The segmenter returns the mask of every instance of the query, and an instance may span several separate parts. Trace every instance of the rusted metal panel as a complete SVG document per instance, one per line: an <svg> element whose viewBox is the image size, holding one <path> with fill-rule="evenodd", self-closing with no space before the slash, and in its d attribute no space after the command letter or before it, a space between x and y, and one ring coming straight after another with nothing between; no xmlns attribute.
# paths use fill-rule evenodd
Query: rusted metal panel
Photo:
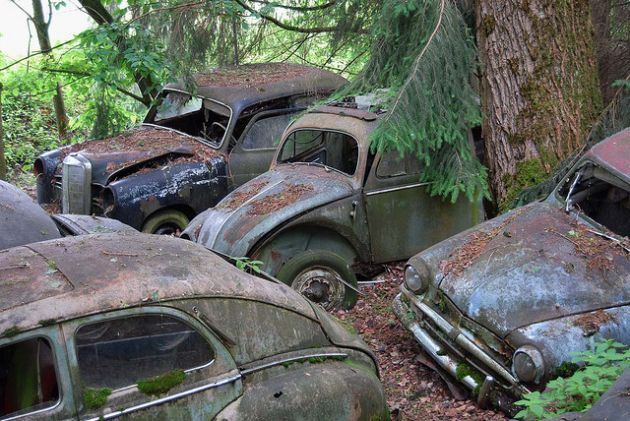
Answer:
<svg viewBox="0 0 630 421"><path fill-rule="evenodd" d="M202 224L195 240L210 248L214 248L231 256L244 256L258 240L277 226L308 210L351 195L353 191L352 185L348 177L332 171L326 172L319 168L306 165L294 165L288 164L276 168L251 181L228 196L214 208L204 213L204 218L199 218L194 222ZM191 223L184 233L193 232L199 228Z"/></svg>
<svg viewBox="0 0 630 421"><path fill-rule="evenodd" d="M630 161L628 158L630 155L630 127L620 132L593 146L589 152L584 156L605 164L611 169L619 173L626 181L630 180Z"/></svg>
<svg viewBox="0 0 630 421"><path fill-rule="evenodd" d="M113 219L86 215L59 214L50 216L55 221L62 231L68 235L80 235L102 233L133 233L137 232L135 229L117 220Z"/></svg>
<svg viewBox="0 0 630 421"><path fill-rule="evenodd" d="M19 245L52 239L61 237L61 236L55 224L44 210L23 192L16 187L10 184L0 180L0 230L2 233L0 237L0 250Z"/></svg>
<svg viewBox="0 0 630 421"><path fill-rule="evenodd" d="M167 237L137 234L100 234L72 237L29 245L30 249L38 255L31 266L19 264L26 253L23 248L10 249L0 254L0 283L6 286L0 306L0 332L13 328L23 330L35 328L41 320L67 319L123 306L136 306L148 303L167 301L196 294L202 296L230 296L267 303L314 318L313 310L305 300L289 287L249 275L237 269L201 246L188 241ZM74 288L69 290L60 283L45 287L51 277L45 273L54 268L54 277L63 276ZM12 281L18 274L34 281L16 283ZM41 288L48 293L41 298L36 291Z"/></svg>

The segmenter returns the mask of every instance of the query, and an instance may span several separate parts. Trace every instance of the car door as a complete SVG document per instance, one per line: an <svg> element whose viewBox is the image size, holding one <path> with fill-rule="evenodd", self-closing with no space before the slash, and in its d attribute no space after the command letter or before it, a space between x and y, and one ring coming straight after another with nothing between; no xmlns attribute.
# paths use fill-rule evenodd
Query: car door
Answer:
<svg viewBox="0 0 630 421"><path fill-rule="evenodd" d="M234 189L268 170L282 134L296 113L302 110L302 108L287 109L266 111L258 114L249 122L229 155L229 162L232 185Z"/></svg>
<svg viewBox="0 0 630 421"><path fill-rule="evenodd" d="M231 356L215 335L197 320L180 311L165 307L147 307L140 309L123 310L85 318L68 323L63 327L68 343L68 353L79 415L83 419L110 419L130 414L143 419L211 419L227 405L242 394L241 376Z"/></svg>
<svg viewBox="0 0 630 421"><path fill-rule="evenodd" d="M409 155L402 158L397 151L390 151L376 156L365 185L364 192L370 236L370 244L374 263L380 263L408 258L420 251L479 222L482 213L478 204L471 204L465 197L461 198L454 204L439 197L431 197L426 190L427 183L420 182L421 164L417 157Z"/></svg>
<svg viewBox="0 0 630 421"><path fill-rule="evenodd" d="M7 337L0 338L0 419L5 420L27 419L32 420L69 419L75 415L76 407L72 391L63 337L59 326L54 324L49 326Z"/></svg>

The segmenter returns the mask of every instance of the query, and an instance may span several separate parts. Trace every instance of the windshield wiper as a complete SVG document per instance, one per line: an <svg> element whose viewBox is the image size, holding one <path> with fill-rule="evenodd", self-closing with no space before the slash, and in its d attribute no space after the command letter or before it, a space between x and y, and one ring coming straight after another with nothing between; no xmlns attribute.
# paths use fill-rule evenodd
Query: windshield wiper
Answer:
<svg viewBox="0 0 630 421"><path fill-rule="evenodd" d="M565 201L566 201L565 210L566 213L569 213L572 205L571 198L572 195L582 175L582 170L578 171L574 180L567 194Z"/></svg>

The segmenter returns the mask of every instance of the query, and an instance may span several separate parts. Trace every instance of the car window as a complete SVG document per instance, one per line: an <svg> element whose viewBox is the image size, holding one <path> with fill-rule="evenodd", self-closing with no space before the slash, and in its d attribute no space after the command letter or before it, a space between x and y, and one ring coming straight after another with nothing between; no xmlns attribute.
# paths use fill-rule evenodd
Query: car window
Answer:
<svg viewBox="0 0 630 421"><path fill-rule="evenodd" d="M613 232L622 236L630 236L630 189L628 185L615 177L607 171L599 167L591 165L585 165L567 178L559 193L567 202L567 209L573 209L584 214Z"/></svg>
<svg viewBox="0 0 630 421"><path fill-rule="evenodd" d="M355 173L358 161L358 145L355 139L348 135L337 132L317 130L297 130L289 135L283 145L281 150L279 162L284 163L304 162L309 163L317 163L325 165L352 176Z"/></svg>
<svg viewBox="0 0 630 421"><path fill-rule="evenodd" d="M200 110L202 105L202 99L197 97L193 97L187 94L176 92L169 92L163 99L159 106L157 107L157 111L155 121L158 121L188 114Z"/></svg>
<svg viewBox="0 0 630 421"><path fill-rule="evenodd" d="M288 125L292 117L292 114L282 114L259 119L254 122L247 132L244 135L242 142L242 147L245 149L262 149L275 148L277 145L284 130Z"/></svg>
<svg viewBox="0 0 630 421"><path fill-rule="evenodd" d="M185 370L206 365L214 359L214 352L205 339L195 330L181 321L169 316L157 315L142 315L89 324L79 328L75 335L78 363L81 377L85 387L94 388L108 388L115 389L134 384L140 380L149 378L176 370Z"/></svg>
<svg viewBox="0 0 630 421"><path fill-rule="evenodd" d="M35 338L7 345L0 347L0 416L25 414L54 406L60 397L53 352L50 342L44 338Z"/></svg>
<svg viewBox="0 0 630 421"><path fill-rule="evenodd" d="M383 154L376 171L377 178L385 178L406 175L411 175L420 174L421 166L419 159L412 154L407 154L403 157L400 156L399 152L392 150Z"/></svg>

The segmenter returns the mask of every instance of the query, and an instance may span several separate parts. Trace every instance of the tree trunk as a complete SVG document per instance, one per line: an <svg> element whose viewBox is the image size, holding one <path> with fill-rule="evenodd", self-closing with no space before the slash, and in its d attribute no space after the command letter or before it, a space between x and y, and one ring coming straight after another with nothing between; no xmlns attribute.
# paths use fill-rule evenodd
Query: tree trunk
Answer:
<svg viewBox="0 0 630 421"><path fill-rule="evenodd" d="M490 182L496 205L501 211L509 206L521 189L545 179L555 165L584 143L589 128L601 107L601 101L590 11L588 0L561 2L546 0L477 0L477 38L483 70L481 81L481 99L484 116L483 128L486 146L487 161L490 171Z"/></svg>
<svg viewBox="0 0 630 421"><path fill-rule="evenodd" d="M52 51L49 34L50 16L46 19L43 12L43 8L41 0L32 0L33 12L32 20L35 27L41 51L48 58L52 57L51 51ZM56 84L56 94L53 98L53 104L55 112L58 130L59 139L63 140L67 138L68 119L62 96L61 86L58 81Z"/></svg>
<svg viewBox="0 0 630 421"><path fill-rule="evenodd" d="M80 4L84 7L89 16L99 25L109 25L114 23L114 19L107 9L103 5L100 0L79 0ZM141 92L144 105L148 107L157 95L156 85L152 79L151 75L143 75L136 71L133 72L135 81ZM117 38L112 40L119 50L121 59L122 59L122 54L127 48L126 40L121 35Z"/></svg>
<svg viewBox="0 0 630 421"><path fill-rule="evenodd" d="M2 114L2 94L3 86L0 82L0 179L5 180L7 175L7 168L5 156L4 141L3 121Z"/></svg>

